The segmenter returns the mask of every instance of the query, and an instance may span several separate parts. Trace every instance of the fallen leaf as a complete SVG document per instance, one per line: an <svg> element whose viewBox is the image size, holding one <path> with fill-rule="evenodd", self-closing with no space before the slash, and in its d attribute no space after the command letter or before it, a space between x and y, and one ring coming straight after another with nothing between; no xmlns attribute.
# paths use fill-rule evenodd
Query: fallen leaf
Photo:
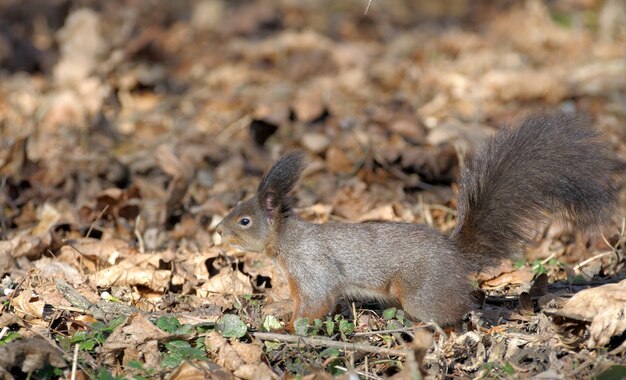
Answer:
<svg viewBox="0 0 626 380"><path fill-rule="evenodd" d="M113 286L143 286L156 291L164 291L168 286L172 274L170 270L159 270L151 268L142 268L120 264L99 271L89 276L94 285L101 288L109 288Z"/></svg>
<svg viewBox="0 0 626 380"><path fill-rule="evenodd" d="M0 376L5 379L13 379L13 376L19 376L11 369L18 368L22 371L23 378L28 378L27 374L31 374L49 364L50 365L57 368L66 368L67 364L58 348L53 346L45 339L41 337L36 336L31 338L12 341L0 347Z"/></svg>
<svg viewBox="0 0 626 380"><path fill-rule="evenodd" d="M35 318L39 319L43 318L43 314L45 305L45 302L36 295L35 295L33 291L28 289L22 291L19 295L11 299L10 303L15 310L16 314L17 315L24 318L34 319Z"/></svg>
<svg viewBox="0 0 626 380"><path fill-rule="evenodd" d="M578 315L588 320L591 320L590 331L590 335L588 343L590 348L601 347L609 343L610 339L614 336L620 336L626 329L626 280L622 280L619 284L608 284L580 291L568 300L561 311L565 313Z"/></svg>
<svg viewBox="0 0 626 380"><path fill-rule="evenodd" d="M221 271L218 275L212 277L198 289L198 295L202 296L208 293L231 294L237 295L252 294L253 290L248 277L239 271L233 271L229 269Z"/></svg>

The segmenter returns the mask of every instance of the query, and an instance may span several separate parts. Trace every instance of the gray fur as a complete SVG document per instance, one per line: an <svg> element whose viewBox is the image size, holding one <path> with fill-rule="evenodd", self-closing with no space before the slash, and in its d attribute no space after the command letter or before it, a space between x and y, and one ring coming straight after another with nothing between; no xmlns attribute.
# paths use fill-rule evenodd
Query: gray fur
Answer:
<svg viewBox="0 0 626 380"><path fill-rule="evenodd" d="M586 120L576 115L560 113L543 113L528 118L517 128L507 128L495 135L493 139L475 154L461 174L457 225L452 235L466 255L475 257L480 267L494 263L494 259L514 257L521 248L552 215L580 231L592 230L604 224L615 213L619 189L623 183L624 165L599 138L597 131L586 126Z"/></svg>
<svg viewBox="0 0 626 380"><path fill-rule="evenodd" d="M446 325L455 323L471 308L472 300L468 274L483 267L497 264L500 259L514 256L550 212L581 230L592 229L602 224L615 210L619 188L624 179L624 163L613 156L597 139L597 133L585 127L579 119L562 114L544 114L530 118L517 129L507 129L499 133L470 160L461 177L457 225L450 239L426 225L381 222L360 224L337 223L311 224L292 215L290 193L302 169L302 153L292 153L281 158L262 180L256 196L238 205L226 216L217 229L225 241L246 250L266 253L275 258L289 279L295 306L292 321L299 317L317 318L328 312L340 295L362 298L373 298L398 304L414 319ZM251 224L243 227L240 222L243 217L250 218Z"/></svg>

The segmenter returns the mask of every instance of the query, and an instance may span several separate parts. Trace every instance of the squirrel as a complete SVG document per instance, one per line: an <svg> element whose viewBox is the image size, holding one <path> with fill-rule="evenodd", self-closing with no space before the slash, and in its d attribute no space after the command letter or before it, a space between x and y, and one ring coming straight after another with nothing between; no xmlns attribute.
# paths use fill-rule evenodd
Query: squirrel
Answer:
<svg viewBox="0 0 626 380"><path fill-rule="evenodd" d="M293 331L293 323L298 318L320 319L334 307L340 295L356 298L371 298L399 305L411 319L446 326L457 324L470 309L475 299L468 275L484 268L497 265L501 259L514 258L551 215L578 231L593 231L607 222L616 210L626 165L603 144L597 131L586 126L581 116L560 112L546 112L529 116L516 128L503 128L470 158L460 175L456 226L449 237L427 225L393 222L337 223L313 224L299 218L293 213L294 198L290 195L304 167L304 154L298 150L279 159L262 179L254 196L238 204L215 228L225 242L244 251L264 252L275 260L287 277L293 301L293 312L286 330Z"/></svg>

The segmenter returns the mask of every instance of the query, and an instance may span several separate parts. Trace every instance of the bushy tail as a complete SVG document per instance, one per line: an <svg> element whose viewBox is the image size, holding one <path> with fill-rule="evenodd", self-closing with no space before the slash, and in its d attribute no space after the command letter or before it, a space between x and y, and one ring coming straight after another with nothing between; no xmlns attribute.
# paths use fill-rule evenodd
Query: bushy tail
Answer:
<svg viewBox="0 0 626 380"><path fill-rule="evenodd" d="M601 141L596 131L586 126L586 120L573 115L560 113L543 113L528 118L517 128L508 128L496 134L489 143L477 152L461 173L457 224L452 236L464 253L473 257L478 266L494 264L494 259L513 257L544 223L549 216L559 218L578 230L589 230L606 223L615 213L618 201L618 193L624 180L626 164L613 155L608 146Z"/></svg>

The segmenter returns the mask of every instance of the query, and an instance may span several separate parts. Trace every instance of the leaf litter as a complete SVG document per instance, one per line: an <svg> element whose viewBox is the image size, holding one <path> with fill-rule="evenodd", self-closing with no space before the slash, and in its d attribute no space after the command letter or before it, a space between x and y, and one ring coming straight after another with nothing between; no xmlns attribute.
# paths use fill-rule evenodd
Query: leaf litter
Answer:
<svg viewBox="0 0 626 380"><path fill-rule="evenodd" d="M309 165L297 190L299 215L312 222L381 220L426 223L448 232L454 227L456 178L466 155L503 125L531 110L553 107L589 112L613 149L626 157L624 94L626 87L624 5L618 1L492 3L420 1L364 2L247 1L200 0L160 3L50 1L44 5L28 0L0 3L0 272L0 374L5 378L55 378L76 375L92 378L218 378L271 379L283 377L440 378L617 378L625 376L624 232L619 220L600 237L575 236L556 224L546 227L520 261L503 263L474 277L482 301L457 330L411 323L400 310L379 304L344 301L326 319L296 323L300 337L283 334L291 303L287 280L268 257L241 252L223 244L214 229L230 208L254 192L260 176L280 154L300 147L308 152Z"/></svg>

